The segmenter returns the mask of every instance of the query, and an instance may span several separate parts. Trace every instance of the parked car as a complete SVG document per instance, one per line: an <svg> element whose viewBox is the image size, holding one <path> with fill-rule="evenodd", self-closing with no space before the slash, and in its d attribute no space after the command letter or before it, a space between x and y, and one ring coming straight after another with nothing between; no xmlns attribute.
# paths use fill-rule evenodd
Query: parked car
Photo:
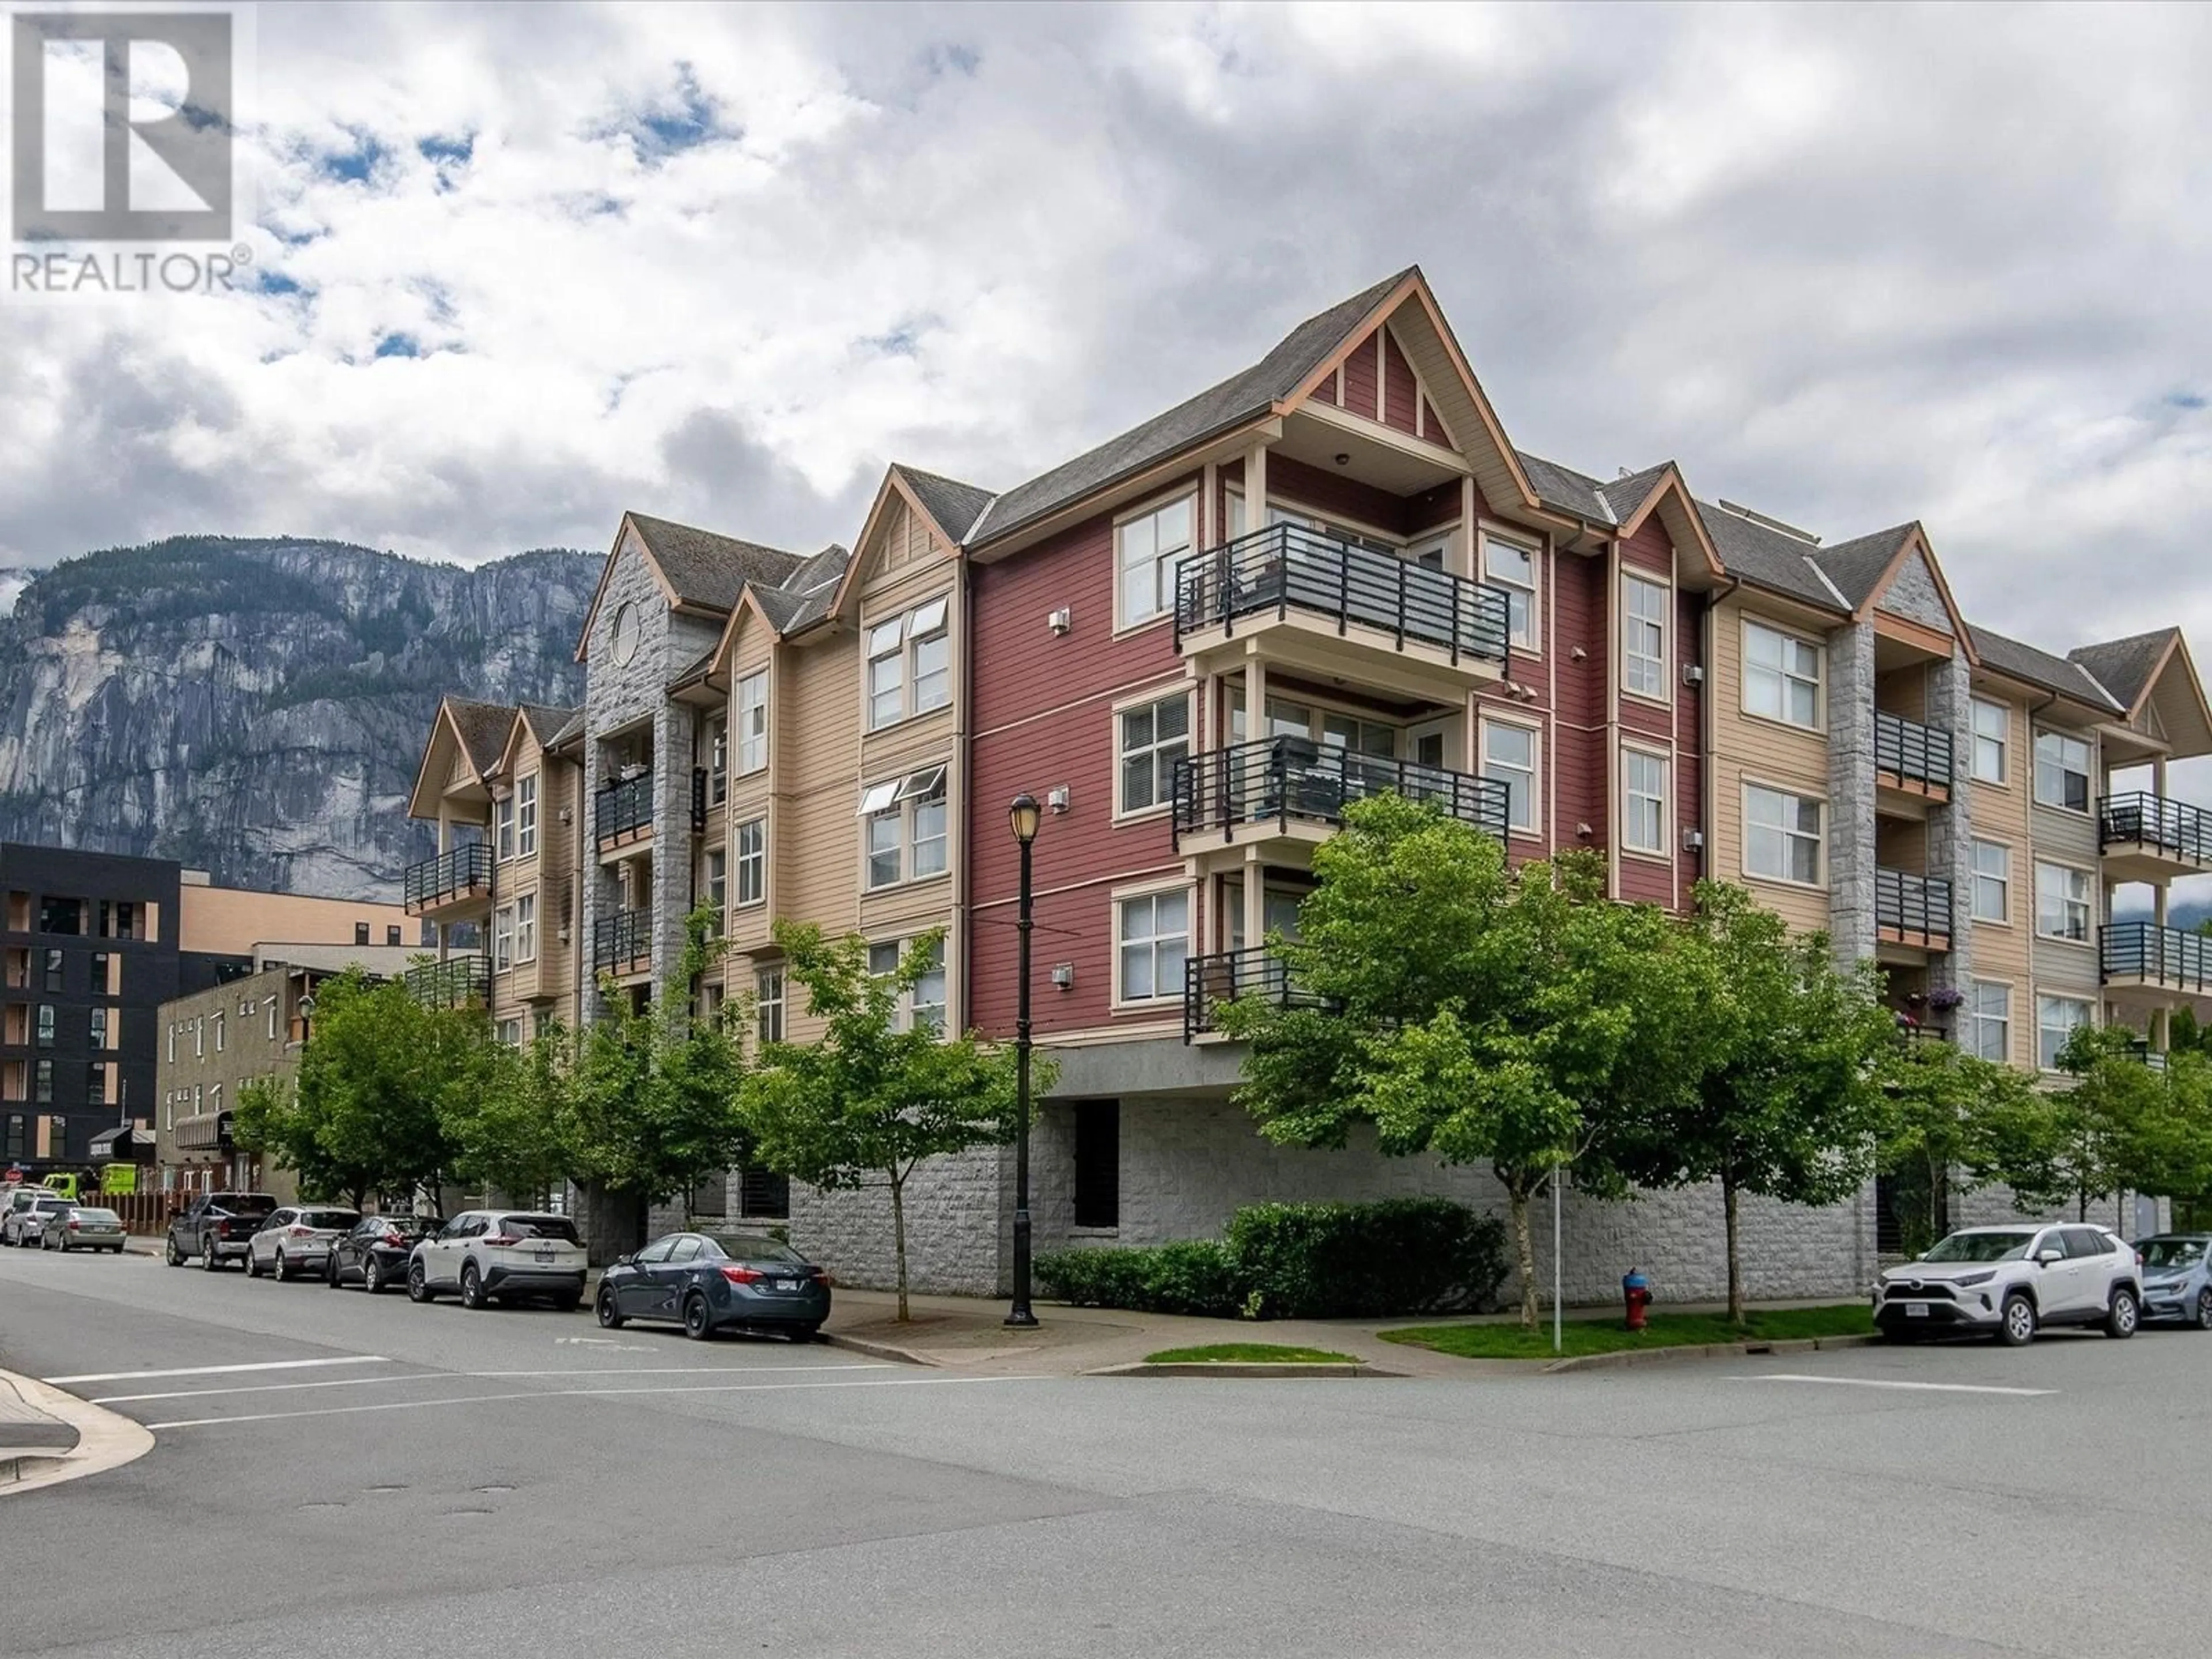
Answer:
<svg viewBox="0 0 2212 1659"><path fill-rule="evenodd" d="M2145 1322L2179 1321L2202 1330L2212 1330L2212 1234L2167 1234L2137 1240L2136 1247L2142 1263L2142 1317Z"/></svg>
<svg viewBox="0 0 2212 1659"><path fill-rule="evenodd" d="M20 1243L15 1228L9 1224L15 1217L43 1199L52 1199L58 1195L42 1185L15 1185L9 1189L4 1208L0 1208L0 1243L13 1245Z"/></svg>
<svg viewBox="0 0 2212 1659"><path fill-rule="evenodd" d="M73 1206L70 1200L46 1193L39 1193L24 1204L11 1209L3 1220L0 1220L0 1233L17 1247L42 1246L45 1226L61 1218Z"/></svg>
<svg viewBox="0 0 2212 1659"><path fill-rule="evenodd" d="M332 1244L326 1259L325 1281L332 1290L346 1284L359 1283L371 1294L378 1294L389 1285L406 1283L409 1260L415 1245L436 1233L444 1224L437 1218L399 1215L365 1217Z"/></svg>
<svg viewBox="0 0 2212 1659"><path fill-rule="evenodd" d="M789 1246L764 1234L684 1232L653 1239L634 1255L622 1257L604 1273L595 1303L599 1324L617 1329L632 1319L679 1322L690 1337L701 1340L726 1328L781 1332L798 1340L811 1340L830 1311L832 1280L828 1273Z"/></svg>
<svg viewBox="0 0 2212 1659"><path fill-rule="evenodd" d="M173 1212L167 1232L164 1257L170 1267L181 1267L190 1259L198 1258L204 1270L215 1271L229 1260L245 1260L252 1236L280 1206L273 1194L246 1192L213 1192L196 1194L188 1206Z"/></svg>
<svg viewBox="0 0 2212 1659"><path fill-rule="evenodd" d="M119 1255L125 1250L127 1235L119 1215L112 1210L77 1205L67 1206L61 1214L49 1218L41 1231L40 1247L66 1252L77 1249L108 1250Z"/></svg>
<svg viewBox="0 0 2212 1659"><path fill-rule="evenodd" d="M351 1209L316 1206L288 1206L276 1210L248 1239L246 1268L249 1277L258 1278L267 1271L282 1282L311 1273L321 1277L332 1245L361 1221L361 1212Z"/></svg>
<svg viewBox="0 0 2212 1659"><path fill-rule="evenodd" d="M1873 1317L1882 1334L1895 1341L1929 1333L1991 1334L2008 1346L2027 1345L2044 1326L2101 1326L2108 1336L2122 1340L2133 1335L2142 1314L2142 1288L2135 1249L2106 1229L2094 1225L2018 1224L1964 1229L1952 1233L1917 1260L1884 1271L1873 1290Z"/></svg>
<svg viewBox="0 0 2212 1659"><path fill-rule="evenodd" d="M410 1257L407 1284L410 1300L427 1303L448 1291L457 1292L464 1306L479 1310L495 1302L534 1297L550 1298L561 1310L572 1311L581 1304L587 1261L584 1245L569 1218L526 1211L473 1211L454 1217L433 1237L416 1245Z"/></svg>

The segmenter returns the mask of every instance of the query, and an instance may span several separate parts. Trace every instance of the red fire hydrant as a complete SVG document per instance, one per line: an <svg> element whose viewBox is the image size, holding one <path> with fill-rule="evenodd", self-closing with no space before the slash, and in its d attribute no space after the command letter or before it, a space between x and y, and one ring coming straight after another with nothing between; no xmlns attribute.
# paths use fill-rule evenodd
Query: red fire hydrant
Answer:
<svg viewBox="0 0 2212 1659"><path fill-rule="evenodd" d="M1641 1332L1646 1328L1646 1310L1653 1299L1648 1279L1638 1268L1632 1267L1622 1279L1626 1315L1626 1328L1632 1332Z"/></svg>

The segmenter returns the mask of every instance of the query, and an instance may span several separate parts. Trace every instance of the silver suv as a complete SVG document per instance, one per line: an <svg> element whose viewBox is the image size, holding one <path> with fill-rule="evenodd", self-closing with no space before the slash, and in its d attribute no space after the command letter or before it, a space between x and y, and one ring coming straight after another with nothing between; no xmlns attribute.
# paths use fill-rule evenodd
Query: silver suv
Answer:
<svg viewBox="0 0 2212 1659"><path fill-rule="evenodd" d="M441 1293L457 1292L464 1306L478 1310L494 1302L527 1297L548 1297L562 1310L574 1310L581 1303L587 1264L586 1251L571 1220L565 1217L530 1211L472 1211L453 1217L435 1236L416 1245L410 1257L407 1284L410 1298L419 1303L434 1300Z"/></svg>
<svg viewBox="0 0 2212 1659"><path fill-rule="evenodd" d="M2142 1316L2141 1269L2136 1249L2104 1228L2085 1224L2045 1225L2025 1223L1964 1229L1951 1234L1918 1259L1884 1271L1872 1290L1872 1316L1888 1340L1905 1340L1925 1334L1991 1334L2007 1346L2025 1346L2045 1325L2100 1326L2111 1338L2131 1337Z"/></svg>

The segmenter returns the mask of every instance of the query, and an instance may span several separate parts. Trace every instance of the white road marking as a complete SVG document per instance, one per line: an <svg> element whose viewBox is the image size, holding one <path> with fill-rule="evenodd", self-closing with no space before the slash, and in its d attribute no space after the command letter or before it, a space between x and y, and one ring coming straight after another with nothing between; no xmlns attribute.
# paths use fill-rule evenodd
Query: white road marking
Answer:
<svg viewBox="0 0 2212 1659"><path fill-rule="evenodd" d="M1747 1382L1779 1382L1887 1389L1975 1394L2027 1397L2049 1395L2061 1392L2056 1389L1846 1377L1804 1374L1775 1374L1735 1376L1729 1380Z"/></svg>
<svg viewBox="0 0 2212 1659"><path fill-rule="evenodd" d="M754 1372L805 1372L892 1369L883 1363L845 1364L805 1366L696 1366L665 1368L602 1368L589 1370L495 1370L453 1372L430 1370L388 1376L159 1392L94 1398L90 1403L104 1406L182 1399L346 1387L372 1386L457 1378L515 1378L555 1376L709 1376Z"/></svg>
<svg viewBox="0 0 2212 1659"><path fill-rule="evenodd" d="M854 1382L821 1382L616 1389L560 1389L432 1400L385 1402L360 1406L177 1420L146 1425L153 1431L435 1407L574 1397L631 1395L661 1395L735 1392L918 1386L956 1386L1050 1380L1041 1375L950 1377L896 1377Z"/></svg>
<svg viewBox="0 0 2212 1659"><path fill-rule="evenodd" d="M56 1386L197 1376L258 1372L367 1364L392 1363L384 1356L355 1355L335 1358L75 1375L45 1378L45 1382Z"/></svg>

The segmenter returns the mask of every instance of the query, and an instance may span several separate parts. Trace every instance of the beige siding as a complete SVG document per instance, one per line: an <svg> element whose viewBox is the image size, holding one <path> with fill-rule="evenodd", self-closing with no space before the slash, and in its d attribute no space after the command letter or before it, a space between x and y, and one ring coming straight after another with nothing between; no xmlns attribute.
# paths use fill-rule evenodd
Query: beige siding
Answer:
<svg viewBox="0 0 2212 1659"><path fill-rule="evenodd" d="M834 935L858 927L859 842L859 709L854 690L859 666L856 637L842 630L835 640L781 653L771 691L772 750L783 757L775 767L770 828L770 908L778 917L817 923ZM795 998L789 1007L787 1030L794 1038L811 1036L818 1030Z"/></svg>
<svg viewBox="0 0 2212 1659"><path fill-rule="evenodd" d="M1884 711L1917 722L1924 720L1927 666L1917 664L1879 673L1876 682L1876 707Z"/></svg>
<svg viewBox="0 0 2212 1659"><path fill-rule="evenodd" d="M1712 695L1714 728L1711 763L1713 791L1711 867L1718 879L1744 884L1760 903L1778 912L1796 929L1824 929L1830 924L1826 888L1817 890L1751 876L1744 869L1745 787L1759 783L1826 799L1829 793L1827 743L1825 732L1808 732L1744 713L1741 680L1744 606L1740 597L1732 595L1717 606L1713 620ZM1823 636L1819 626L1803 626L1763 597L1753 614L1761 622L1820 641Z"/></svg>
<svg viewBox="0 0 2212 1659"><path fill-rule="evenodd" d="M1972 924L1972 978L2005 985L2010 989L2009 1058L2016 1066L2033 1066L2035 1037L2030 943L2033 915L2033 878L2027 807L2027 725L2025 707L2002 688L1977 682L1974 693L1987 701L2005 702L2009 713L2006 783L2000 785L1974 779L1967 784L1974 838L2004 844L2009 853L2009 886L2007 922L1976 919ZM1970 1011L1962 1011L1959 1029L1960 1041L1971 1043ZM1960 759L1960 774L1971 776L1972 751Z"/></svg>

